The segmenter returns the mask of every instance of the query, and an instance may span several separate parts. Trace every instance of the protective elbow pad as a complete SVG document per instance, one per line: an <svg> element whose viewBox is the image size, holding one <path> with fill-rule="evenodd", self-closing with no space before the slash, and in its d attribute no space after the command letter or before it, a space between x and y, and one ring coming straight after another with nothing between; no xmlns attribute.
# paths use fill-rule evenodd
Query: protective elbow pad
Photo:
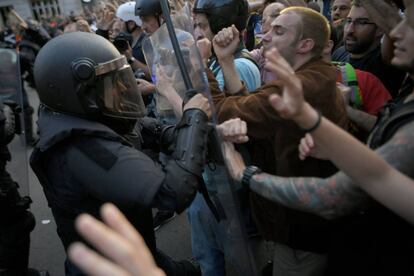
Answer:
<svg viewBox="0 0 414 276"><path fill-rule="evenodd" d="M180 122L176 127L176 137L175 148L173 153L173 157L179 166L183 169L197 176L201 176L205 162L206 146L208 130L208 118L205 113L198 109L190 109L185 111Z"/></svg>
<svg viewBox="0 0 414 276"><path fill-rule="evenodd" d="M165 185L171 193L174 199L174 205L173 209L178 213L180 213L186 209L190 205L193 200L195 196L199 186L199 182L201 178L195 175L184 170L179 166L175 160L170 160L165 168L166 172Z"/></svg>

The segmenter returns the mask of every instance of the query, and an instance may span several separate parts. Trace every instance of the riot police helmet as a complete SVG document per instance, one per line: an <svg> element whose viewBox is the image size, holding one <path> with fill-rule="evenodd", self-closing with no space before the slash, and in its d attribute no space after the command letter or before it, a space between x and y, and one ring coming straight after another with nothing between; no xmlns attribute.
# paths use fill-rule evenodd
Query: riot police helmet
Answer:
<svg viewBox="0 0 414 276"><path fill-rule="evenodd" d="M161 5L159 0L136 0L135 11L135 15L142 17L145 16L153 16L157 17L162 14L162 10Z"/></svg>
<svg viewBox="0 0 414 276"><path fill-rule="evenodd" d="M36 59L34 67L34 76L40 101L51 110L89 119L98 119L105 117L128 119L132 119L144 116L145 112L145 107L132 70L125 57L121 55L115 47L106 39L96 34L81 32L74 32L61 35L48 42L40 51Z"/></svg>
<svg viewBox="0 0 414 276"><path fill-rule="evenodd" d="M196 1L193 7L193 13L201 13L206 15L208 19L212 32L216 34L224 28L229 27L234 24L239 31L243 31L246 27L247 22L249 14L248 10L249 8L247 0L196 0Z"/></svg>

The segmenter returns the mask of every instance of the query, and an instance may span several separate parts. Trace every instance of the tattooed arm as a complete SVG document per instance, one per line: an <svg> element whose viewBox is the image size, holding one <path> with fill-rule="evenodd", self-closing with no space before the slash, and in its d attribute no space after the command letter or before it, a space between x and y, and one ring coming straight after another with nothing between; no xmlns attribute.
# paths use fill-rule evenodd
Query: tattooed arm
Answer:
<svg viewBox="0 0 414 276"><path fill-rule="evenodd" d="M409 220L414 221L414 206L414 182L387 166L379 166L375 171L363 168L357 173L366 174L362 177L358 176L359 182L340 172L329 178L325 179L305 177L297 178L285 178L269 175L264 173L256 175L252 178L250 188L257 193L267 198L292 208L314 213L327 218L333 218L348 214L358 209L362 209L370 202L368 197L359 187L363 189L383 204L402 215ZM376 151L385 161L399 171L414 178L414 123L410 123L401 128L390 141ZM366 167L375 167L368 163Z"/></svg>
<svg viewBox="0 0 414 276"><path fill-rule="evenodd" d="M283 96L271 95L270 101L274 108L285 118L291 118L302 128L314 128L312 134L317 145L336 166L348 174L340 172L328 179L308 178L283 178L262 174L254 175L250 182L250 188L257 193L292 208L314 213L329 218L333 218L348 214L361 209L370 203L370 199L362 192L361 188L374 198L414 224L414 181L403 175L414 177L414 122L409 123L400 128L392 138L375 152L368 148L326 119L322 118L319 125L318 113L307 103L303 99L300 85L295 76L286 69L278 72L278 77L284 80L285 84ZM240 180L245 167L241 158L229 151L227 146L226 160L233 177ZM278 52L273 52L277 55L275 59L278 69L288 65L281 63L277 56Z"/></svg>

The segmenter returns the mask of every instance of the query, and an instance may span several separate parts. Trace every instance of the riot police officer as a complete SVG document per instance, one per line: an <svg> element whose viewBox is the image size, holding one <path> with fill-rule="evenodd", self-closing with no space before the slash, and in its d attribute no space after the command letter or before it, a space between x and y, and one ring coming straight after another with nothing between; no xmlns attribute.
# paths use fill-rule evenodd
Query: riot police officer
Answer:
<svg viewBox="0 0 414 276"><path fill-rule="evenodd" d="M27 196L22 197L18 190L18 185L6 170L6 166L7 162L11 161L11 155L7 145L12 141L16 131L15 116L14 111L0 99L0 222L0 275L12 276L16 275L41 275L35 269L28 269L30 241L30 232L35 228L35 220L33 215L28 209L31 203L31 199Z"/></svg>
<svg viewBox="0 0 414 276"><path fill-rule="evenodd" d="M109 41L95 34L77 32L65 34L52 40L43 47L36 60L34 69L35 79L41 103L38 122L40 139L31 157L31 165L41 184L56 221L58 234L65 248L71 243L80 239L74 228L73 222L76 216L84 212L97 216L100 205L108 201L117 205L144 237L158 264L169 275L192 275L200 272L188 261L174 262L157 250L152 225L151 207L173 210L181 212L190 204L198 188L198 183L205 160L205 149L208 116L200 109L209 106L205 98L196 96L185 105L182 119L175 127L161 125L148 118L141 118L145 113L145 108L132 71L125 57L121 55ZM160 148L174 156L162 170L140 150L148 146ZM65 266L67 275L75 275L81 273L67 260ZM157 146L152 141L158 141Z"/></svg>

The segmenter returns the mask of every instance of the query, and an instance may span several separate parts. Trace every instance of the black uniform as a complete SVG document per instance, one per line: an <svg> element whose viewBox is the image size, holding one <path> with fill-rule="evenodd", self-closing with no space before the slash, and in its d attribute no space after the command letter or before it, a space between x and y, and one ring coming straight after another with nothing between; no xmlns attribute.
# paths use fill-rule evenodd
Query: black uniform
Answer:
<svg viewBox="0 0 414 276"><path fill-rule="evenodd" d="M180 212L186 209L195 196L205 159L205 151L207 136L207 115L199 109L189 109L184 112L182 119L175 127L160 125L148 118L142 118L145 108L130 66L109 41L97 35L88 33L76 32L63 35L53 39L42 48L35 62L34 73L41 104L39 115L39 140L31 156L31 165L41 184L56 222L58 234L66 250L70 243L80 239L74 228L74 221L77 215L85 212L97 217L99 208L105 202L111 202L118 206L125 215L142 235L160 267L169 275L193 275L198 272L190 262L174 262L156 250L151 211L152 207ZM173 157L163 169L140 150L145 147L162 149ZM67 275L77 275L81 274L75 266L67 261L66 270ZM59 74L53 74L57 67ZM81 49L78 44L84 45Z"/></svg>
<svg viewBox="0 0 414 276"><path fill-rule="evenodd" d="M35 224L35 220L33 216L28 210L31 200L29 197L21 197L18 191L18 184L14 182L10 175L6 170L6 163L12 159L9 151L7 145L12 139L14 135L14 129L5 129L6 117L4 113L5 107L0 100L0 275L26 275L28 272L29 250L30 242L30 233L34 228Z"/></svg>
<svg viewBox="0 0 414 276"><path fill-rule="evenodd" d="M66 249L71 243L80 239L74 228L74 220L77 215L86 212L98 217L98 212L101 205L106 202L111 202L117 205L144 238L148 246L158 261L160 266L166 262L167 267L162 267L167 271L175 271L168 275L182 275L176 271L179 265L164 260L164 256L159 257L156 248L152 219L151 207L181 211L186 207L177 202L177 195L172 184L179 182L184 178L189 182L197 183L197 176L183 170L178 166L175 160L171 160L167 165L164 170L145 154L134 147L140 146L136 141L145 143L141 134L136 132L128 135L139 138L134 141L129 140L103 124L54 112L42 107L38 123L39 127L40 139L34 150L31 159L31 165L41 183L57 224L57 231ZM166 151L171 150L175 128L157 125L154 121L151 125L139 123L139 127L134 130L142 128L146 138L150 141L160 141ZM197 190L197 185L193 184L186 192L188 205Z"/></svg>

